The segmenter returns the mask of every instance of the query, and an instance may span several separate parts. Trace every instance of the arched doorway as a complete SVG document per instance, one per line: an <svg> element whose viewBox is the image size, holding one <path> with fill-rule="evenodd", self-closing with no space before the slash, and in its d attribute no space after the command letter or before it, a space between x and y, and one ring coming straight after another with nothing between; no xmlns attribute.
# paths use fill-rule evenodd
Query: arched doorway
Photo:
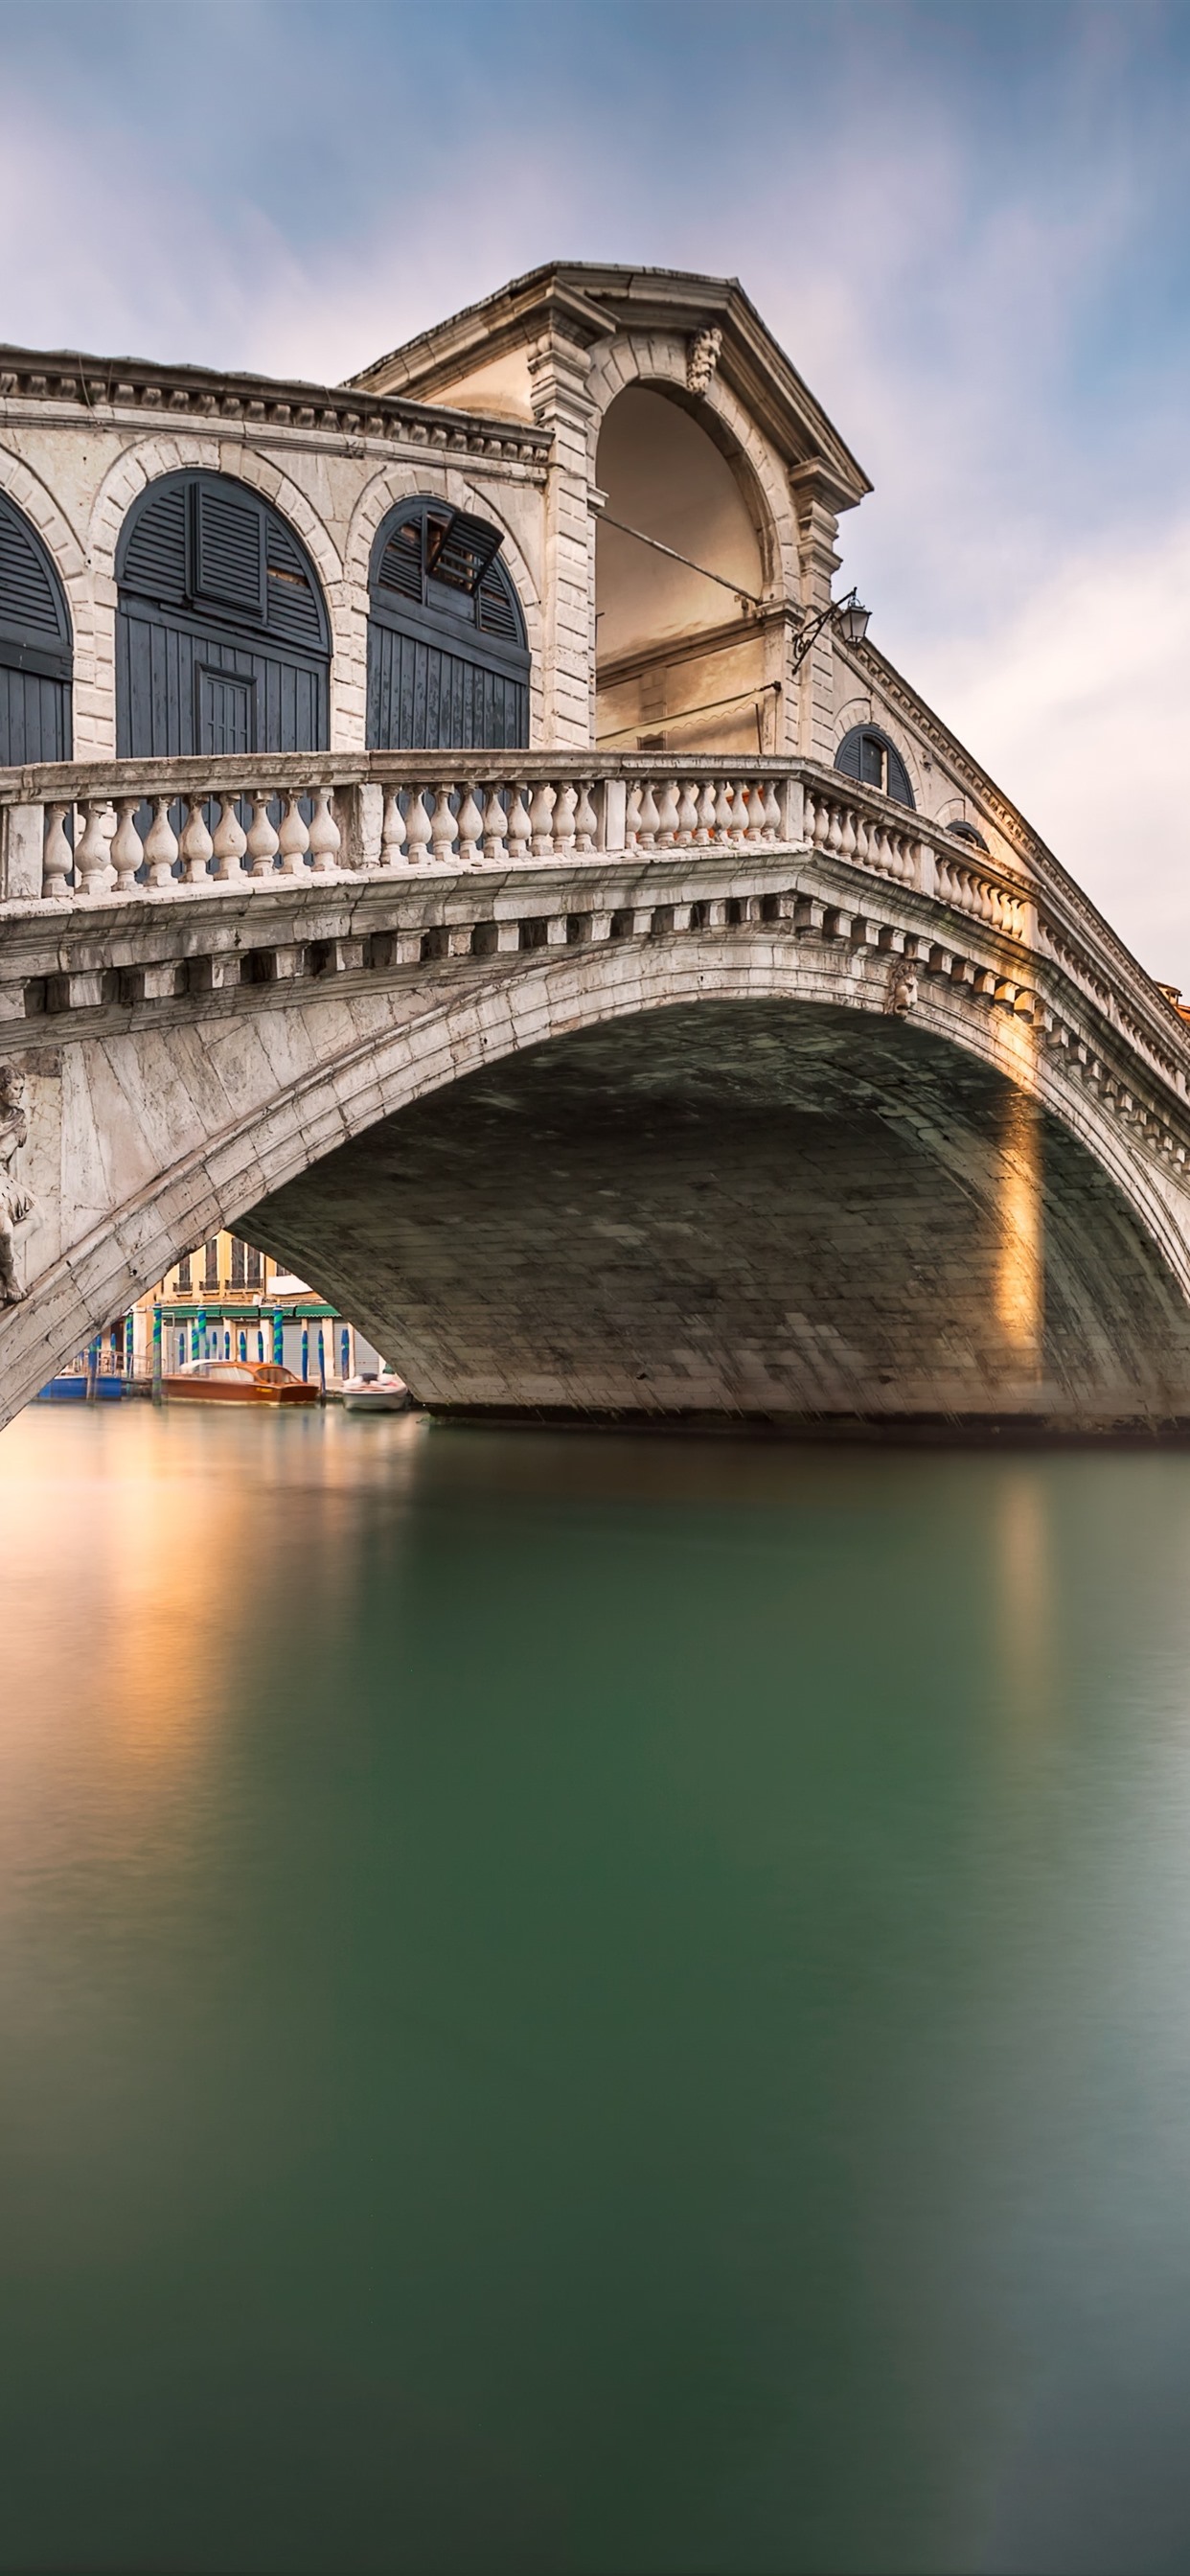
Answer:
<svg viewBox="0 0 1190 2576"><path fill-rule="evenodd" d="M528 689L530 662L523 612L510 576L498 558L502 535L493 525L429 496L419 496L394 507L377 533L370 564L366 738L369 748L525 748L528 743Z"/></svg>
<svg viewBox="0 0 1190 2576"><path fill-rule="evenodd" d="M134 504L123 529L117 554L118 605L116 655L117 751L119 758L313 750L327 747L330 649L326 610L314 568L292 529L269 504L232 477L184 471L161 478Z"/></svg>
<svg viewBox="0 0 1190 2576"><path fill-rule="evenodd" d="M667 392L632 384L608 407L597 450L596 479L606 499L597 524L596 591L596 739L610 748L734 751L755 754L773 746L775 694L766 661L764 604L767 542L760 502L741 458L726 453L698 416Z"/></svg>
<svg viewBox="0 0 1190 2576"><path fill-rule="evenodd" d="M22 512L5 496L0 494L0 767L65 760L71 756L72 634L64 590L44 544Z"/></svg>

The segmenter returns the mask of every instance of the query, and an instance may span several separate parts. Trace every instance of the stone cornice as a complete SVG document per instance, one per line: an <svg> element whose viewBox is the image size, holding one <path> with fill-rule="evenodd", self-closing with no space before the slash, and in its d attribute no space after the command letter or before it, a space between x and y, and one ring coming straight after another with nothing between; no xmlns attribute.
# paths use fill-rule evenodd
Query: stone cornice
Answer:
<svg viewBox="0 0 1190 2576"><path fill-rule="evenodd" d="M392 396L251 375L60 352L47 352L0 345L0 405L44 405L53 417L115 425L130 415L174 423L181 421L240 434L268 431L418 445L443 452L545 466L550 444L548 431Z"/></svg>

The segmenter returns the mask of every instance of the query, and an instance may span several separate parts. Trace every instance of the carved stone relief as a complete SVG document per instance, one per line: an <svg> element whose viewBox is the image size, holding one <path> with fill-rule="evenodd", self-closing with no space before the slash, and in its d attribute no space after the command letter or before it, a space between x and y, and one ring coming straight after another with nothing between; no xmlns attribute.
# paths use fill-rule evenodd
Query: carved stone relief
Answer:
<svg viewBox="0 0 1190 2576"><path fill-rule="evenodd" d="M688 346L687 367L687 388L693 395L706 395L717 365L722 343L722 330L716 326L703 329L691 338Z"/></svg>
<svg viewBox="0 0 1190 2576"><path fill-rule="evenodd" d="M26 1100L27 1089L25 1075L14 1067L0 1067L0 1305L18 1303L25 1293L22 1272L23 1241L37 1218L37 1202L16 1170L17 1160L27 1142L29 1121Z"/></svg>

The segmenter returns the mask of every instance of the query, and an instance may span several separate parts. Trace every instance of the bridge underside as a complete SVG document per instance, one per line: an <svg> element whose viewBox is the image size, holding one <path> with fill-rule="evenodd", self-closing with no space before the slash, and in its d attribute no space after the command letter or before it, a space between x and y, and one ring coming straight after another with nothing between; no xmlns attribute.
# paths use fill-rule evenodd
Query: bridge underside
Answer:
<svg viewBox="0 0 1190 2576"><path fill-rule="evenodd" d="M823 1006L761 1002L670 1008L554 1040L424 1099L327 1156L240 1221L242 1230L357 1317L430 1406L474 1412L769 1420L786 1426L1026 1423L1102 1431L1190 1416L1190 1322L1181 1292L1110 1178L1072 1135L989 1067L914 1026Z"/></svg>

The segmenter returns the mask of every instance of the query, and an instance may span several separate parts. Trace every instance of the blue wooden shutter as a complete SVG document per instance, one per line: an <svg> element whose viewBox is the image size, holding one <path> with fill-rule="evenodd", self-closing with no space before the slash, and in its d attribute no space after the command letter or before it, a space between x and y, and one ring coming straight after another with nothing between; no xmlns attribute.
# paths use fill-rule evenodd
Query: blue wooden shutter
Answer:
<svg viewBox="0 0 1190 2576"><path fill-rule="evenodd" d="M194 488L194 593L200 597L235 607L263 622L266 608L266 564L262 516L259 504L252 497L200 482Z"/></svg>
<svg viewBox="0 0 1190 2576"><path fill-rule="evenodd" d="M915 802L907 769L899 754L889 743L886 747L888 768L887 791L889 795L906 806L913 808Z"/></svg>

